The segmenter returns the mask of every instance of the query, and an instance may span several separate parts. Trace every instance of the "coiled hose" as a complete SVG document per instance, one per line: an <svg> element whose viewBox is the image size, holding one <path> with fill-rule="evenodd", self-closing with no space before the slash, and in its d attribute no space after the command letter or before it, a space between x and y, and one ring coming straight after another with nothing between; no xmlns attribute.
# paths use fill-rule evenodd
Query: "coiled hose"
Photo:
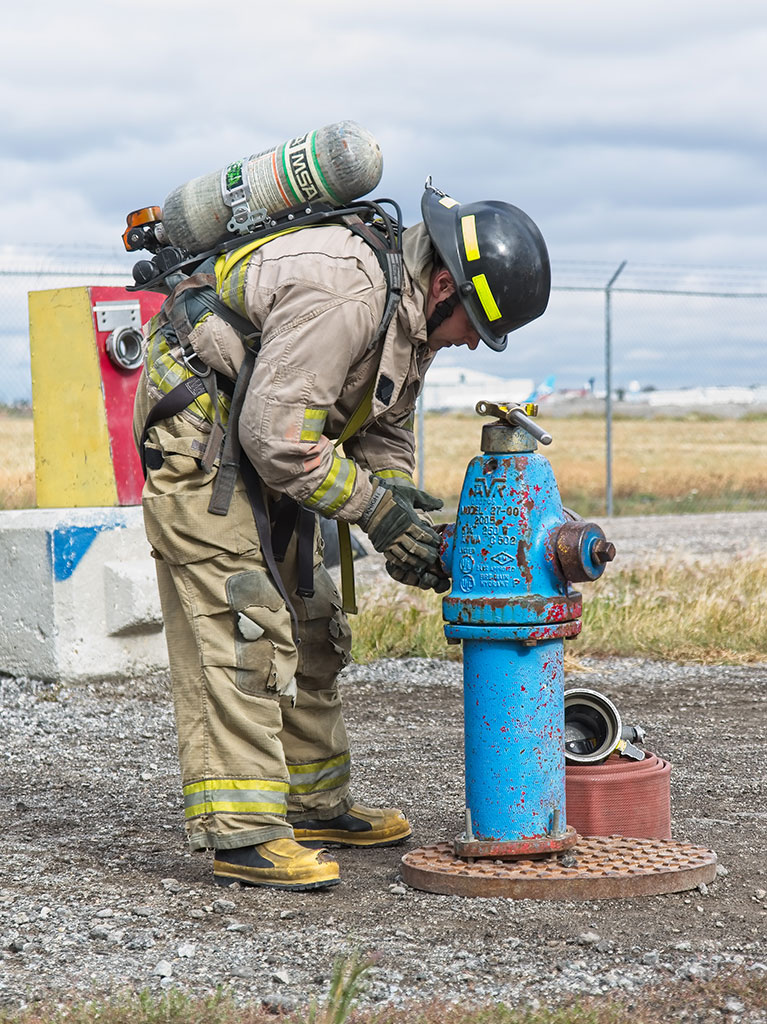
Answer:
<svg viewBox="0 0 767 1024"><path fill-rule="evenodd" d="M614 752L604 763L593 765L566 765L566 799L567 821L580 835L589 836L621 835L636 838L671 839L670 792L670 763L648 752L642 761L629 760Z"/></svg>

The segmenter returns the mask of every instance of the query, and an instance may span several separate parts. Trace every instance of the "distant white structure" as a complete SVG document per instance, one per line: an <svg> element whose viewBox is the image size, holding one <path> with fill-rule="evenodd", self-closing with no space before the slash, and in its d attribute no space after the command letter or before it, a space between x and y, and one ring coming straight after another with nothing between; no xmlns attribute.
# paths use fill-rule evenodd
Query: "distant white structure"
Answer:
<svg viewBox="0 0 767 1024"><path fill-rule="evenodd" d="M726 386L716 386L714 387L695 387L672 389L660 389L643 393L632 397L645 402L651 406L692 406L697 407L713 405L753 405L763 407L767 407L767 386L748 387Z"/></svg>
<svg viewBox="0 0 767 1024"><path fill-rule="evenodd" d="M428 372L423 393L424 407L426 411L473 410L478 401L483 400L502 402L510 401L519 402L524 401L534 390L534 381L529 378L505 378L470 369L444 366L434 366Z"/></svg>

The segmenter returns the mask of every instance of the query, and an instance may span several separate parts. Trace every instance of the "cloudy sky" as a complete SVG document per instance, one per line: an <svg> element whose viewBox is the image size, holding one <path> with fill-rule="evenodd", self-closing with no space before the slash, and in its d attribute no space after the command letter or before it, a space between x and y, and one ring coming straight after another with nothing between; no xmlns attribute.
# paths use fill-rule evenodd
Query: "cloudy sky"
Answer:
<svg viewBox="0 0 767 1024"><path fill-rule="evenodd" d="M728 4L572 0L354 3L337 0L226 5L197 0L71 0L67 4L30 0L4 11L0 93L0 267L7 267L10 244L117 247L128 210L161 202L172 187L319 125L350 117L374 132L384 152L384 175L376 193L399 198L407 221L416 221L424 176L460 199L503 198L525 209L539 223L551 251L555 286L582 278L601 285L625 258L628 285L679 280L678 267L690 268L686 280L721 290L723 278L710 268L745 267L726 282L764 292L767 263L767 7L762 0L735 0ZM600 297L560 293L543 319L516 337L515 358L483 352L474 363L512 377L557 371L567 384L599 373ZM663 369L669 339L633 338L648 308L626 312L621 373L648 382L675 383L690 359L681 337L675 373ZM746 384L759 370L760 360L750 351L757 327L737 326L737 358L747 363ZM764 322L767 302L756 304L721 318ZM643 348L646 365L632 368L629 354ZM690 298L685 316L697 316Z"/></svg>

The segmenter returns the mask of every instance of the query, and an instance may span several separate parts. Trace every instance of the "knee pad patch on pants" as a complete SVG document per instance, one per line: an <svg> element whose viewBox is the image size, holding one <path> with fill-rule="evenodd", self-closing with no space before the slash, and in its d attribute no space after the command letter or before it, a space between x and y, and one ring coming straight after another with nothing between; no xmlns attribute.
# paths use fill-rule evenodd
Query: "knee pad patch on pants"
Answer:
<svg viewBox="0 0 767 1024"><path fill-rule="evenodd" d="M234 614L235 685L243 692L255 696L273 696L276 700L293 679L296 668L296 650L292 636L290 616L280 594L265 570L253 570L230 576L226 583L226 592L229 605Z"/></svg>

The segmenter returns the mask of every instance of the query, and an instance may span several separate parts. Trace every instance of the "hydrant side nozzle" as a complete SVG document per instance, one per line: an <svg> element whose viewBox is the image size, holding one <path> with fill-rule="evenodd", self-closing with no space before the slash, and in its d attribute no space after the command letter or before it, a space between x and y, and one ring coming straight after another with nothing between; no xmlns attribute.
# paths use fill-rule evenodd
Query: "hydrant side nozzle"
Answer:
<svg viewBox="0 0 767 1024"><path fill-rule="evenodd" d="M568 582L583 582L597 580L604 571L606 563L614 559L616 552L615 545L607 541L601 528L596 524L579 519L569 520L553 532L553 548L561 574Z"/></svg>

